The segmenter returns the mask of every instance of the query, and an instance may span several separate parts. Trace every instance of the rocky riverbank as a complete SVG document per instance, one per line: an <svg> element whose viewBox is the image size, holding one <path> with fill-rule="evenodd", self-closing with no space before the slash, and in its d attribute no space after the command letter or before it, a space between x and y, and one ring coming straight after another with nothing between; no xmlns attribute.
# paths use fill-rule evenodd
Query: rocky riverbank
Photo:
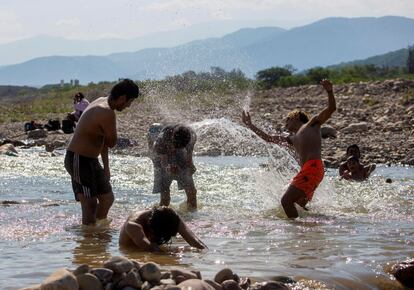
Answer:
<svg viewBox="0 0 414 290"><path fill-rule="evenodd" d="M301 289L327 289L328 287L324 283L305 279L298 281L286 276L275 276L268 280L258 281L248 277L240 277L229 268L225 268L220 271L211 279L205 279L199 271L175 267L167 269L162 269L158 264L151 262L142 263L138 261L119 256L115 256L109 260L100 268L92 268L85 264L80 266L74 270L63 268L57 270L48 277L42 283L20 290L56 290L60 289L71 290L172 290L278 290ZM414 285L413 273L414 269L414 261L405 261L394 265L390 271L401 284L410 288Z"/></svg>
<svg viewBox="0 0 414 290"><path fill-rule="evenodd" d="M42 283L22 290L48 290L55 289L78 290L99 290L103 289L114 290L181 290L245 290L249 289L254 290L286 290L290 289L286 285L297 283L289 277L279 276L270 281L252 283L249 278L241 278L230 269L226 268L218 272L212 280L207 279L203 279L199 271L182 269L184 268L161 269L159 265L153 262L141 263L135 260L131 260L124 257L113 257L104 264L102 268L91 268L85 264L72 271L64 268L57 270L48 277Z"/></svg>
<svg viewBox="0 0 414 290"><path fill-rule="evenodd" d="M114 152L142 156L147 156L146 133L149 125L155 122L197 122L208 119L217 119L215 125L201 133L195 148L195 155L254 155L267 153L261 148L249 148L243 144L237 144L237 135L231 136L225 131L221 130L217 124L225 125L230 121L241 125L240 113L248 98L251 99L250 110L253 122L270 133L277 133L283 130L285 116L292 109L301 108L312 114L318 113L327 103L326 95L320 86L314 85L288 88L275 88L271 90L242 92L226 95L195 95L185 99L178 99L171 96L159 95L153 92L146 95L144 101L135 104L128 110L119 114L118 123L119 136L121 140ZM328 122L325 131L327 138L323 138L323 157L328 165L337 166L343 157L347 146L355 143L360 146L364 162L370 162L386 164L405 164L414 165L414 81L397 79L383 81L338 85L334 86L338 109ZM43 138L28 140L23 131L23 123L0 123L0 139L9 139L23 141L29 146L51 144L49 150L68 141L70 135L53 133Z"/></svg>

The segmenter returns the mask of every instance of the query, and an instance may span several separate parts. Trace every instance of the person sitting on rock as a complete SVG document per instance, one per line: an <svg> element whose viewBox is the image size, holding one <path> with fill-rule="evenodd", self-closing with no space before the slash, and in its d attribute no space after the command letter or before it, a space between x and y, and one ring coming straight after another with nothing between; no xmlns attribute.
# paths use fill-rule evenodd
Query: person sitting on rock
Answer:
<svg viewBox="0 0 414 290"><path fill-rule="evenodd" d="M163 251L160 247L161 245L166 244L179 233L186 242L191 246L200 249L208 248L186 225L178 214L171 208L163 206L157 206L151 209L138 212L131 214L123 225L120 232L119 241L119 246L133 247L145 251Z"/></svg>
<svg viewBox="0 0 414 290"><path fill-rule="evenodd" d="M177 180L179 190L184 189L187 196L187 205L189 209L197 209L196 189L193 178L196 169L194 165L192 156L195 143L197 138L195 132L190 128L181 124L164 125L158 124L154 124L149 128L148 139L148 143L150 154L154 167L154 180L153 193L161 193L160 201L160 205L168 206L170 203L170 187L173 180Z"/></svg>
<svg viewBox="0 0 414 290"><path fill-rule="evenodd" d="M340 165L339 169L339 173L340 177L341 177L348 180L355 180L357 179L350 178L350 173L351 171L348 165L349 161L348 163L350 157L355 157L358 161L358 166L359 166L358 170L358 174L355 172L358 176L364 176L363 180L367 179L370 175L376 168L376 164L370 164L366 166L362 165L359 161L361 157L359 146L357 144L353 144L349 146L348 146L346 151L347 161L346 161ZM352 160L351 163L353 162Z"/></svg>
<svg viewBox="0 0 414 290"><path fill-rule="evenodd" d="M89 102L81 92L79 92L73 97L74 109L75 111L68 113L67 118L67 119L72 121L74 122L78 122L84 110L88 107L89 103Z"/></svg>

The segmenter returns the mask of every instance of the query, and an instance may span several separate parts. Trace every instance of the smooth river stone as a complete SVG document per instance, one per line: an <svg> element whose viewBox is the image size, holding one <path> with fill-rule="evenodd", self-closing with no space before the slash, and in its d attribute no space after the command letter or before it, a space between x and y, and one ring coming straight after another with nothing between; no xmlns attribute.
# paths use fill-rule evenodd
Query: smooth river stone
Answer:
<svg viewBox="0 0 414 290"><path fill-rule="evenodd" d="M101 282L105 284L111 281L113 276L113 271L109 269L105 268L95 268L91 270L90 273L96 276Z"/></svg>
<svg viewBox="0 0 414 290"><path fill-rule="evenodd" d="M139 273L140 274L143 281L147 281L153 283L153 284L157 284L160 282L161 276L161 272L160 268L157 264L152 262L148 262L141 266Z"/></svg>
<svg viewBox="0 0 414 290"><path fill-rule="evenodd" d="M76 277L71 272L66 269L62 268L57 270L48 277L45 280L41 285L41 290L78 290L79 286Z"/></svg>
<svg viewBox="0 0 414 290"><path fill-rule="evenodd" d="M108 261L104 264L104 268L110 269L111 270L115 273L122 273L129 272L134 266L134 264L128 259L124 257L118 256L114 256L116 257L113 257Z"/></svg>
<svg viewBox="0 0 414 290"><path fill-rule="evenodd" d="M215 275L214 280L216 282L220 284L224 281L228 280L232 280L233 278L233 272L232 270L228 268L224 268Z"/></svg>
<svg viewBox="0 0 414 290"><path fill-rule="evenodd" d="M103 290L103 286L99 279L94 275L89 273L84 273L86 274L79 274L81 275L77 276L77 280L79 285L79 290Z"/></svg>
<svg viewBox="0 0 414 290"><path fill-rule="evenodd" d="M189 279L199 279L197 275L198 274L193 273L193 272L181 269L171 269L171 271L172 279L176 281L177 284Z"/></svg>
<svg viewBox="0 0 414 290"><path fill-rule="evenodd" d="M177 286L183 290L215 290L215 288L211 286L206 282L202 280L196 279L189 279L177 285Z"/></svg>
<svg viewBox="0 0 414 290"><path fill-rule="evenodd" d="M129 286L135 288L140 289L143 283L137 269L135 268L134 267L131 271L126 274L125 278L124 278L118 283L118 287L122 288L125 287Z"/></svg>
<svg viewBox="0 0 414 290"><path fill-rule="evenodd" d="M236 281L232 280L226 280L221 283L223 290L241 290L241 288Z"/></svg>

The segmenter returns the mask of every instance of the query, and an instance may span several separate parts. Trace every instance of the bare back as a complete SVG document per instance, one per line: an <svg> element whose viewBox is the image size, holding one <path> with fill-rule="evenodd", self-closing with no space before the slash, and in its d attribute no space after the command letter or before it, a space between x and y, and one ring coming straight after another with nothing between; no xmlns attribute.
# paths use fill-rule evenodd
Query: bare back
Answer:
<svg viewBox="0 0 414 290"><path fill-rule="evenodd" d="M294 147L300 159L300 164L301 166L309 160L321 159L321 134L320 127L319 123L315 122L311 120L300 128L295 135L288 137Z"/></svg>
<svg viewBox="0 0 414 290"><path fill-rule="evenodd" d="M142 230L144 230L144 224L146 224L147 223L151 213L151 210L145 210L143 211L135 212L128 217L126 222L123 225L120 232L119 240L119 244L123 246L136 246L128 234L127 231L126 227L127 227L129 222L137 223L138 224L142 226Z"/></svg>
<svg viewBox="0 0 414 290"><path fill-rule="evenodd" d="M116 139L116 123L115 112L109 106L107 98L99 98L90 104L83 113L77 125L74 135L69 143L68 150L86 157L96 158L100 155L106 139Z"/></svg>

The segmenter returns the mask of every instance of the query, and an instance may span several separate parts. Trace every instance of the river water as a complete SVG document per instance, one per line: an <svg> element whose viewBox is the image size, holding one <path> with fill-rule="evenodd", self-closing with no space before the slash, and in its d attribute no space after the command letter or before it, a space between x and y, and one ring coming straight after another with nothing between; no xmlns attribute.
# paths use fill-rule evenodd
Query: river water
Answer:
<svg viewBox="0 0 414 290"><path fill-rule="evenodd" d="M20 150L18 157L0 155L0 200L16 201L20 203L0 206L0 289L14 289L39 283L59 266L73 268L84 263L99 266L111 256L122 255L143 261L154 261L165 267L180 266L199 269L205 278L212 278L216 272L227 266L240 275L260 279L280 275L290 276L299 282L295 289L402 289L389 273L392 263L414 257L414 167L379 166L371 178L363 183L348 182L338 179L336 170L328 170L325 179L316 193L309 212L301 211L299 219L292 221L286 219L279 202L289 180L295 173L295 166L285 151L275 147L268 157L195 157L196 170L195 179L198 190L199 209L195 213L184 210L185 194L173 184L172 204L191 228L210 248L206 251L185 250L173 248L174 254L156 254L121 251L117 245L120 226L132 211L145 209L157 204L160 196L152 194L152 163L148 158L116 155L110 155L112 182L116 200L110 212L111 225L90 229L80 226L80 205L74 200L69 177L63 167L63 150L53 157L42 148ZM183 241L177 236L172 245L184 246ZM393 183L385 183L386 178L391 178Z"/></svg>

